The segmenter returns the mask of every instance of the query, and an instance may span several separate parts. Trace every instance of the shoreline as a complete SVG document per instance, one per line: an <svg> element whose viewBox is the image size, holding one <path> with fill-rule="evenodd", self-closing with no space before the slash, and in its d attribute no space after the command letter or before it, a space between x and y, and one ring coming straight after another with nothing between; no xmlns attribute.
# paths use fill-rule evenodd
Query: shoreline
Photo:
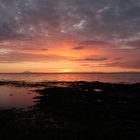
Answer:
<svg viewBox="0 0 140 140"><path fill-rule="evenodd" d="M72 84L76 84L74 83L79 84L81 83L86 84L100 84L98 83L103 84L108 84L121 85L119 84L126 85L131 85L140 84L140 82L131 83L127 82L107 82L93 81L89 82L91 81L48 81L34 82L30 82L22 80L20 81L16 80L18 81L14 80L13 81L11 80L0 80L0 86L5 85L21 86L24 86L22 87L27 86L27 87L30 86L28 87L33 86L46 86L48 84L69 84L67 85Z"/></svg>
<svg viewBox="0 0 140 140"><path fill-rule="evenodd" d="M139 129L140 131L140 125L139 121L140 115L140 83L132 84L127 84L117 83L119 84L96 82L83 82L85 81L77 82L44 82L32 83L9 81L0 81L0 86L5 85L9 86L26 87L36 87L35 91L39 94L33 99L36 104L27 110L18 109L0 110L0 132L2 137L6 139L10 138L17 139L25 139L38 138L52 140L83 140L87 139L88 140L93 139L97 140L104 139L106 136L109 140L128 139L140 139ZM41 89L38 87L44 87Z"/></svg>

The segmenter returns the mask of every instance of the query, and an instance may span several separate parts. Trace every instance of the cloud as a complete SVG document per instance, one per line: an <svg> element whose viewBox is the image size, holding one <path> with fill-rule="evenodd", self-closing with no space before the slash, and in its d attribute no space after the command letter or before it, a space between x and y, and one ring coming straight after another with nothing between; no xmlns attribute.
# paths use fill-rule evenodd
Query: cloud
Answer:
<svg viewBox="0 0 140 140"><path fill-rule="evenodd" d="M131 61L117 62L115 62L107 64L105 65L111 67L117 67L126 68L133 69L131 68L136 69L140 69L140 60L131 60L133 61L129 60Z"/></svg>
<svg viewBox="0 0 140 140"><path fill-rule="evenodd" d="M7 55L13 53L13 51L9 49L0 49L0 55Z"/></svg>
<svg viewBox="0 0 140 140"><path fill-rule="evenodd" d="M81 50L84 49L84 46L77 46L71 49L77 50Z"/></svg>
<svg viewBox="0 0 140 140"><path fill-rule="evenodd" d="M75 50L89 49L90 47L90 49L94 48L95 50L95 48L98 49L106 49L115 47L111 44L107 42L103 41L89 40L84 40L80 42L79 41L78 46L72 48Z"/></svg>
<svg viewBox="0 0 140 140"><path fill-rule="evenodd" d="M104 45L102 46L107 45L111 45L109 43L102 41L88 40L84 41L83 41L78 44L83 45L93 45L91 46L98 45Z"/></svg>
<svg viewBox="0 0 140 140"><path fill-rule="evenodd" d="M12 2L7 0L0 0L0 20L2 24L0 26L0 30L5 24L7 25L3 31L2 31L1 35L8 36L7 31L11 34L11 36L16 34L30 36L46 35L47 34L58 32L61 34L61 31L72 34L76 36L82 36L90 38L99 38L103 40L107 38L113 39L116 34L120 38L129 37L134 35L138 31L140 30L139 23L140 18L139 17L139 13L140 5L138 0L133 1L127 0L125 2L121 0L114 0L110 1L102 0L98 1L88 0L70 0L72 1L63 0L12 0Z"/></svg>
<svg viewBox="0 0 140 140"><path fill-rule="evenodd" d="M135 49L140 49L140 40L136 41L132 41L127 43L127 46L133 47Z"/></svg>
<svg viewBox="0 0 140 140"><path fill-rule="evenodd" d="M90 56L88 57L87 57L79 59L73 59L74 61L78 61L81 62L79 61L84 62L91 62L95 61L95 62L108 60L108 58L100 56Z"/></svg>
<svg viewBox="0 0 140 140"><path fill-rule="evenodd" d="M92 57L88 57L83 60L87 61L103 61L107 60L107 58L98 56L94 56Z"/></svg>
<svg viewBox="0 0 140 140"><path fill-rule="evenodd" d="M72 26L76 29L80 29L79 30L84 28L84 26L86 23L86 21L85 20L81 20L80 22Z"/></svg>
<svg viewBox="0 0 140 140"><path fill-rule="evenodd" d="M0 36L9 37L26 36L30 36L34 37L39 36L48 36L53 34L53 37L56 32L60 34L67 33L79 38L83 37L86 38L91 39L95 38L95 40L106 41L106 39L113 40L116 38L120 39L134 36L138 32L140 31L139 23L140 21L139 13L140 5L138 0L133 1L129 0L124 1L120 0L114 0L110 1L102 0L98 1L88 0L70 0L72 1L63 0L12 0L12 2L7 0L0 0L0 29L1 33Z"/></svg>
<svg viewBox="0 0 140 140"><path fill-rule="evenodd" d="M81 66L86 67L92 66L89 64L81 64Z"/></svg>
<svg viewBox="0 0 140 140"><path fill-rule="evenodd" d="M2 49L0 51L0 63L12 63L27 62L47 62L45 63L52 61L59 61L66 60L70 60L73 58L64 56L58 55L54 55L48 54L50 55L36 54L29 53L15 52L10 50Z"/></svg>
<svg viewBox="0 0 140 140"><path fill-rule="evenodd" d="M63 49L63 53L68 50L77 51L83 55L86 54L85 58L80 58L76 61L94 62L93 61L101 62L110 59L117 55L122 58L117 63L111 63L112 67L120 66L123 67L138 67L139 60L140 36L140 15L139 17L140 9L140 1L138 0L93 0L10 0L0 0L0 62L24 62L41 61L45 62L58 59L59 60L70 60L72 61L76 58L67 58L62 56L64 55L60 53ZM41 54L36 54L40 51L47 51L47 55ZM72 43L66 40L70 40L72 39L77 43ZM133 59L130 60L131 53L133 53ZM56 56L50 56L54 51ZM127 59L126 64L122 61ZM94 56L97 52L99 56ZM35 54L31 53L32 51L37 53ZM91 51L89 50L94 49Z"/></svg>

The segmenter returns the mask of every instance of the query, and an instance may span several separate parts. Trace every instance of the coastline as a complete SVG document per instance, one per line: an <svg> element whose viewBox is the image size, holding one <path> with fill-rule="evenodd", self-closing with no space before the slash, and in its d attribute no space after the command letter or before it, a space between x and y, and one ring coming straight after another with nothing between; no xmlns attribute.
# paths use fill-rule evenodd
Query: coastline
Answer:
<svg viewBox="0 0 140 140"><path fill-rule="evenodd" d="M88 82L80 81L82 82L46 82L30 83L15 81L0 81L0 85L3 86L4 85L22 87L36 87L35 91L39 94L34 99L35 105L26 110L22 109L18 109L0 110L0 131L3 138L7 139L11 137L15 139L34 138L45 138L51 140L61 140L65 139L70 140L78 140L85 139L89 140L94 138L98 140L107 137L111 140L126 139L131 138L136 139L140 138L139 131L140 127L139 123L140 113L140 95L139 97L140 89L140 83L130 84L116 83Z"/></svg>

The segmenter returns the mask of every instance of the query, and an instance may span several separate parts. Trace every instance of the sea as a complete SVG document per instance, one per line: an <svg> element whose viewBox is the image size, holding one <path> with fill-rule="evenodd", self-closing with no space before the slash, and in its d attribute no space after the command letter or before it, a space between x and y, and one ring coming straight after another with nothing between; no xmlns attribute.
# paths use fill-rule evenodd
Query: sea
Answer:
<svg viewBox="0 0 140 140"><path fill-rule="evenodd" d="M97 81L101 82L118 83L140 83L140 73L7 73L5 74L0 74L0 81L17 81L34 82L41 82L64 81L73 81L71 82L78 81L83 81L90 82Z"/></svg>
<svg viewBox="0 0 140 140"><path fill-rule="evenodd" d="M136 83L140 83L140 73L16 73L10 74L0 74L0 81L16 81L35 82L51 82L62 81L66 82L71 81L69 82L81 81L85 81L89 82L96 81L114 83L131 83L129 84ZM33 88L29 87L18 87L10 85L1 85L0 88L0 110L7 109L14 109L12 108L21 109L26 109L31 107L36 104L34 98L39 95L38 94Z"/></svg>

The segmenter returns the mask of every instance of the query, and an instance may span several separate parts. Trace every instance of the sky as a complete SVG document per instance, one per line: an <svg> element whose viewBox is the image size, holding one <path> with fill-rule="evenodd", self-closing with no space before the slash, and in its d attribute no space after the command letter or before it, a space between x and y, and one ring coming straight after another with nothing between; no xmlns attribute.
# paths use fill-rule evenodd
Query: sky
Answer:
<svg viewBox="0 0 140 140"><path fill-rule="evenodd" d="M0 72L21 72L25 71L40 72L127 72L131 71L140 72L140 4L140 0L0 0Z"/></svg>

